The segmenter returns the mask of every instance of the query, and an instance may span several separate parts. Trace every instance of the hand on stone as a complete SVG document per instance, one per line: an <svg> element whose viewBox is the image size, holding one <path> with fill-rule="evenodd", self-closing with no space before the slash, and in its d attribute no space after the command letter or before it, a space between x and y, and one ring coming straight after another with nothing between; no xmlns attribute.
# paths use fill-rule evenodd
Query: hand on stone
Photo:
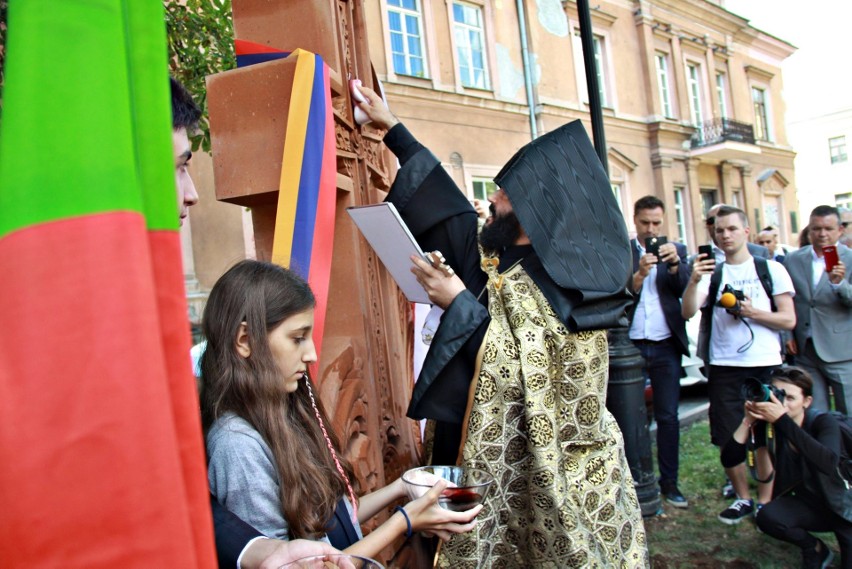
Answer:
<svg viewBox="0 0 852 569"><path fill-rule="evenodd" d="M388 130L400 122L390 111L387 107L385 103L377 93L368 87L362 85L357 88L368 101L358 103L359 107L377 127Z"/></svg>

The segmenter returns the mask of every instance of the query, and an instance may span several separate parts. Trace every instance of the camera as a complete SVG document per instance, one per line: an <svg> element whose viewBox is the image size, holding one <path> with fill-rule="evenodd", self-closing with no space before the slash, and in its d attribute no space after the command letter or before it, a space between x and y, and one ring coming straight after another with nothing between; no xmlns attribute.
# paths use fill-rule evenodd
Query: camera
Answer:
<svg viewBox="0 0 852 569"><path fill-rule="evenodd" d="M765 402L770 400L770 394L773 394L782 404L786 395L785 391L770 384L766 384L756 377L749 377L744 380L741 392L744 399L748 401L757 402Z"/></svg>
<svg viewBox="0 0 852 569"><path fill-rule="evenodd" d="M734 289L730 284L726 284L718 301L718 305L726 309L728 313L737 316L741 310L741 303L746 298L742 290Z"/></svg>

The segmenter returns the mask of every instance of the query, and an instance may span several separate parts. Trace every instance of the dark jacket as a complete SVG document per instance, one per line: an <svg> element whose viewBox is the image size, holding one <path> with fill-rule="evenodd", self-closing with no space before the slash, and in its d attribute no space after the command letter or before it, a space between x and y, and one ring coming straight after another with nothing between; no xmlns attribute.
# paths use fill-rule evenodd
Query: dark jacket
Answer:
<svg viewBox="0 0 852 569"><path fill-rule="evenodd" d="M441 323L434 336L413 392L407 415L416 419L428 418L459 425L463 420L477 352L490 319L487 308L486 275L480 267L476 212L434 156L408 132L404 125L398 124L385 135L384 142L399 160L401 167L386 200L394 205L424 251L440 250L468 289L457 296L442 316ZM552 279L531 247L522 245L530 251L520 253L522 267L529 273L560 319L570 331L592 330L610 327L613 313L623 315L628 303L626 294L597 298L592 302L583 302L580 292L561 287ZM506 260L505 254L500 257L501 266Z"/></svg>
<svg viewBox="0 0 852 569"><path fill-rule="evenodd" d="M211 493L210 498L214 524L217 554L219 566L223 568L231 568L236 567L239 556L248 542L255 538L263 535L259 532L219 504L219 503Z"/></svg>
<svg viewBox="0 0 852 569"><path fill-rule="evenodd" d="M830 509L848 521L852 521L852 490L846 489L837 472L843 446L840 427L835 418L826 413L813 414L807 410L806 420L800 428L786 413L774 423L776 437L774 462L775 472L773 487L773 498L790 493L809 499L822 499ZM746 457L746 445L738 443L732 436L722 449L721 460L723 467L728 468L743 463ZM755 432L755 448L766 447L766 423L758 423Z"/></svg>
<svg viewBox="0 0 852 569"><path fill-rule="evenodd" d="M674 243L680 262L677 273L671 274L662 264L658 269L656 275L656 283L665 319L680 353L685 356L689 356L688 342L685 321L681 315L681 305L680 300L688 283L691 271L686 259L687 255L686 247L679 243ZM634 273L639 269L639 252L636 239L631 239L631 245ZM641 295L641 290L636 296L629 313L631 324Z"/></svg>

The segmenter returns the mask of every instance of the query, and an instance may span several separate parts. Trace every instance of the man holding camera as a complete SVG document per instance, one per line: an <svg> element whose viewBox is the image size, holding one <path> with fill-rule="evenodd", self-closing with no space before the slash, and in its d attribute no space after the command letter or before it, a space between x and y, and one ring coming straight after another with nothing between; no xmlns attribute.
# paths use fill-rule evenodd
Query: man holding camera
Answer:
<svg viewBox="0 0 852 569"><path fill-rule="evenodd" d="M657 451L661 493L668 503L679 508L688 508L688 502L677 487L679 459L679 420L678 413L682 356L689 354L685 323L681 315L680 299L689 279L686 247L679 243L670 243L661 234L665 210L663 202L654 196L644 196L634 204L634 222L638 236L631 243L634 270L632 285L636 300L632 306L629 336L642 354L645 361L642 373L652 384L654 414L657 425Z"/></svg>
<svg viewBox="0 0 852 569"><path fill-rule="evenodd" d="M693 266L693 272L683 296L682 315L685 319L691 318L701 307L702 313L698 355L709 362L708 394L710 402L711 442L720 447L725 444L742 421L744 401L742 386L747 377L756 377L768 383L772 371L781 365L781 344L778 330L792 330L796 322L793 304L794 289L790 277L782 265L774 261L754 258L747 248L749 229L746 214L738 208L723 205L715 216L715 241L725 254L725 261L717 267L715 259L699 254ZM745 465L741 463L724 468L737 494L737 500L719 515L719 520L727 524L735 524L754 513L754 504L750 497Z"/></svg>
<svg viewBox="0 0 852 569"><path fill-rule="evenodd" d="M812 211L808 227L811 244L790 254L783 263L792 278L796 293L794 302L797 319L794 338L787 343L788 352L796 355L797 364L810 373L813 379L813 405L815 409L829 410L828 388L833 391L836 409L846 414L852 413L852 352L849 348L849 338L852 333L852 273L847 272L847 268L852 262L852 250L837 243L843 232L837 208L822 204Z"/></svg>

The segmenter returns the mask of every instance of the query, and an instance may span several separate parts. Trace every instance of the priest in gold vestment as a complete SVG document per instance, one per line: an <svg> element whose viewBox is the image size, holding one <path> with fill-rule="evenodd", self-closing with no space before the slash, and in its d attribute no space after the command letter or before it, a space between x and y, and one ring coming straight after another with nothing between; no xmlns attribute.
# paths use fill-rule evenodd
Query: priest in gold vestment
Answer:
<svg viewBox="0 0 852 569"><path fill-rule="evenodd" d="M433 464L459 464L487 470L496 478L472 533L456 535L439 549L438 566L454 568L577 568L647 567L649 563L643 523L619 428L605 406L608 374L607 328L624 324L624 313L631 297L624 291L632 270L626 228L604 173L579 122L568 124L522 148L495 179L500 189L490 198L492 212L480 234L474 209L437 160L384 106L374 92L363 89L370 102L360 105L377 126L388 129L384 142L397 155L401 166L387 200L394 204L424 250L440 250L456 273L453 277L419 259L412 269L434 303L444 309L407 411L411 418L431 420Z"/></svg>

